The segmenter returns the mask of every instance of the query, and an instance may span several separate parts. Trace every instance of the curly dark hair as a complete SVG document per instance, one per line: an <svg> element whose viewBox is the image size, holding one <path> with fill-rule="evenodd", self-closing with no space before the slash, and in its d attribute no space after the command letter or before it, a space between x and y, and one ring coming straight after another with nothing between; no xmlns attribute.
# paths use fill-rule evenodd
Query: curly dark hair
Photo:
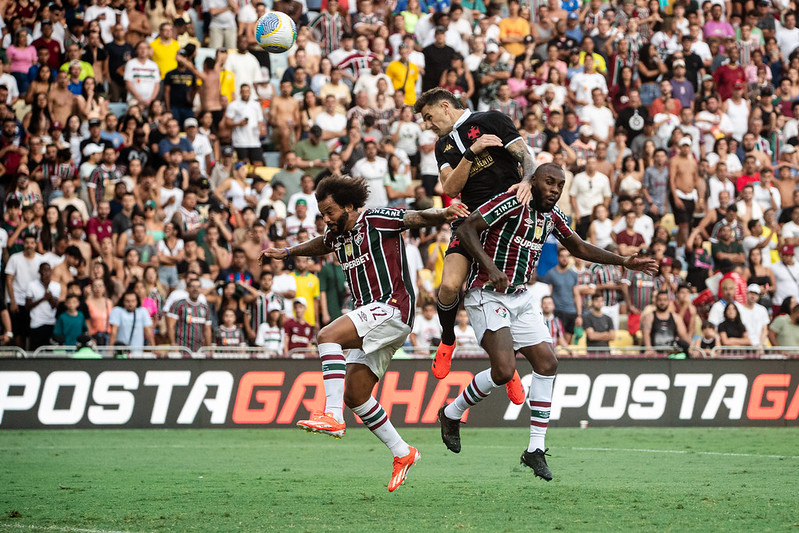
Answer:
<svg viewBox="0 0 799 533"><path fill-rule="evenodd" d="M362 208L365 204L369 196L369 189L366 180L362 178L354 178L345 175L340 177L332 176L322 179L318 184L315 195L318 202L322 201L329 197L333 198L334 202L340 206L352 205L356 209Z"/></svg>

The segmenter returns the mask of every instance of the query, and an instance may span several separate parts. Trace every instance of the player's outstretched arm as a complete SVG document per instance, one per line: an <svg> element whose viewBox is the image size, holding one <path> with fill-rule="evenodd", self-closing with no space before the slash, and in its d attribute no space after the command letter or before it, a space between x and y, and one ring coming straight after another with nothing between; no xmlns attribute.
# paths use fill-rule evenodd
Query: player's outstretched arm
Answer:
<svg viewBox="0 0 799 533"><path fill-rule="evenodd" d="M509 281L507 277L496 265L484 250L480 241L480 236L489 226L480 212L475 212L469 216L467 220L460 225L456 233L461 245L477 263L489 273L489 280L494 289L498 292L504 292L509 285Z"/></svg>
<svg viewBox="0 0 799 533"><path fill-rule="evenodd" d="M407 229L421 228L435 226L461 218L468 216L469 212L465 205L459 203L451 205L445 209L437 209L433 208L420 211L407 211L404 216L404 224Z"/></svg>
<svg viewBox="0 0 799 533"><path fill-rule="evenodd" d="M269 248L263 251L260 257L261 264L266 265L271 258L283 259L292 256L319 256L329 254L332 250L324 242L324 238L321 236L289 248Z"/></svg>
<svg viewBox="0 0 799 533"><path fill-rule="evenodd" d="M573 234L561 242L569 251L574 256L593 263L619 265L631 270L641 271L650 275L656 275L658 271L658 265L656 260L650 257L643 257L638 255L622 256L607 251L586 242L576 234Z"/></svg>

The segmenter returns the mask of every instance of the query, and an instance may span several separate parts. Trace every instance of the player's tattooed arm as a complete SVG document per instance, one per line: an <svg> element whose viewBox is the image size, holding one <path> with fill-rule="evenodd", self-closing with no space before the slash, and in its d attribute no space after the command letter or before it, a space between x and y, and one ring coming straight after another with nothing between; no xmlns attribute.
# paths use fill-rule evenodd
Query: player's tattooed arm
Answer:
<svg viewBox="0 0 799 533"><path fill-rule="evenodd" d="M522 165L523 175L523 181L530 182L535 171L535 164L524 140L520 138L511 143L507 148L508 152Z"/></svg>
<svg viewBox="0 0 799 533"><path fill-rule="evenodd" d="M261 264L265 266L271 258L285 259L291 256L319 256L328 254L333 250L326 245L324 241L324 237L320 236L290 248L269 248L263 251L260 258Z"/></svg>
<svg viewBox="0 0 799 533"><path fill-rule="evenodd" d="M404 216L404 224L406 229L422 228L436 226L459 218L468 216L469 212L465 205L460 203L451 205L445 209L437 209L433 208L420 211L407 211Z"/></svg>

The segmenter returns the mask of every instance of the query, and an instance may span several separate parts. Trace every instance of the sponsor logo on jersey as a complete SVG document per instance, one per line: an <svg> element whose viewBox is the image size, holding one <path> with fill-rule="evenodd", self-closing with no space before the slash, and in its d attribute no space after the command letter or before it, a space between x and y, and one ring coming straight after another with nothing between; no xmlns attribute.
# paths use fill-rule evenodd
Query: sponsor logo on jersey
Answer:
<svg viewBox="0 0 799 533"><path fill-rule="evenodd" d="M453 147L454 146L450 143L449 143L443 148L443 152L445 153L452 149Z"/></svg>
<svg viewBox="0 0 799 533"><path fill-rule="evenodd" d="M542 243L537 243L531 240L525 238L519 235L515 235L512 240L512 244L517 244L524 248L528 248L532 250L540 251L542 248ZM541 228L536 228L536 233L537 231Z"/></svg>
<svg viewBox="0 0 799 533"><path fill-rule="evenodd" d="M527 217L523 222L525 226L532 226L534 223L533 219L529 217Z"/></svg>
<svg viewBox="0 0 799 533"><path fill-rule="evenodd" d="M364 264L370 260L370 257L368 253L367 253L350 261L345 262L341 263L341 267L345 270L349 270L355 268Z"/></svg>

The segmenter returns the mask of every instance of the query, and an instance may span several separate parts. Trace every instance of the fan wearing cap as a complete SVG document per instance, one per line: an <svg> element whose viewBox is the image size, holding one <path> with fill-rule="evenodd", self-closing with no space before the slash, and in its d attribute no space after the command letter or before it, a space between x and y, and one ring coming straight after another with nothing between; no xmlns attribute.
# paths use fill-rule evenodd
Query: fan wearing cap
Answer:
<svg viewBox="0 0 799 533"><path fill-rule="evenodd" d="M689 226L693 219L694 211L698 205L701 209L704 202L706 182L699 177L697 163L691 151L693 143L689 137L683 137L679 143L677 155L669 161L669 179L670 199L673 210L675 221L678 225L677 245L681 247L685 245L689 232Z"/></svg>
<svg viewBox="0 0 799 533"><path fill-rule="evenodd" d="M266 320L260 323L258 327L254 344L257 346L262 347L265 353L274 356L279 356L287 354L285 329L283 327L283 308L280 302L274 301L268 304Z"/></svg>
<svg viewBox="0 0 799 533"><path fill-rule="evenodd" d="M799 264L795 260L795 248L793 245L783 244L779 249L780 261L772 265L772 271L775 277L775 283L776 287L773 298L773 303L776 310L788 297L793 297L795 301L799 301Z"/></svg>

